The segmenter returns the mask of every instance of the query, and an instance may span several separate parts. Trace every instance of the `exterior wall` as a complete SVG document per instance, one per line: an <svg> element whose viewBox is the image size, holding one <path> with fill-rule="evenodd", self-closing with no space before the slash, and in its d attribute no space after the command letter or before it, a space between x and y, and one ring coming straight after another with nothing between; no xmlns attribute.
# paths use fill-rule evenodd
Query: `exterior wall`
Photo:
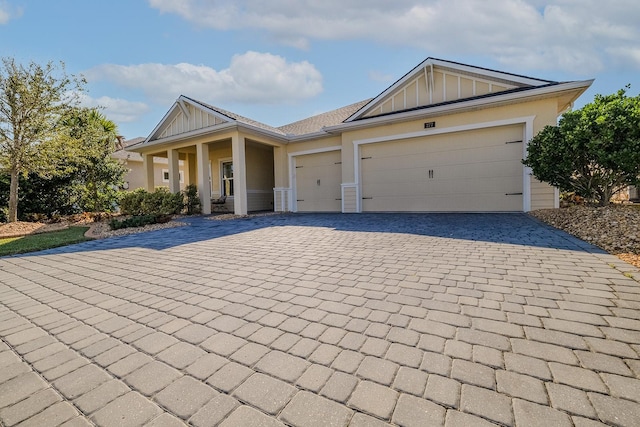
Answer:
<svg viewBox="0 0 640 427"><path fill-rule="evenodd" d="M246 146L247 186L247 205L248 211L274 210L273 192L274 184L274 156L272 147L249 142Z"/></svg>
<svg viewBox="0 0 640 427"><path fill-rule="evenodd" d="M128 191L130 191L145 187L144 178L144 170L142 162L127 160L125 163L125 167L130 171L125 174L124 181L129 182ZM156 158L154 161L154 188L170 186L168 182L163 182L162 171L168 169L168 162L162 158ZM188 184L188 170L183 161L180 161L179 170L184 178L180 183L180 189L184 190Z"/></svg>
<svg viewBox="0 0 640 427"><path fill-rule="evenodd" d="M554 208L556 204L555 189L547 184L539 181L532 176L531 179L531 210L541 209L545 209Z"/></svg>

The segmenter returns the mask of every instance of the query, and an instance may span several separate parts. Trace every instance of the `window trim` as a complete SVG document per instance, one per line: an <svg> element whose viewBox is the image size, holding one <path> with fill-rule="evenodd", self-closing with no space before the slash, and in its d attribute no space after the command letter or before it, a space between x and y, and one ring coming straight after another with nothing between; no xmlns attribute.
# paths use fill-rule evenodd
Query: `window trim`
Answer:
<svg viewBox="0 0 640 427"><path fill-rule="evenodd" d="M220 187L219 192L221 197L224 193L224 181L223 168L225 163L231 163L233 167L233 161L232 157L227 157L229 158L220 158L218 159L219 167L219 181ZM228 198L232 198L235 196L233 195L227 195ZM231 178L232 182L235 178Z"/></svg>
<svg viewBox="0 0 640 427"><path fill-rule="evenodd" d="M170 182L169 175L169 170L167 169L162 169L161 178L162 176L162 182L166 183ZM179 181L182 185L184 182L184 172L181 170L179 170ZM165 175L166 173L166 177L165 179Z"/></svg>

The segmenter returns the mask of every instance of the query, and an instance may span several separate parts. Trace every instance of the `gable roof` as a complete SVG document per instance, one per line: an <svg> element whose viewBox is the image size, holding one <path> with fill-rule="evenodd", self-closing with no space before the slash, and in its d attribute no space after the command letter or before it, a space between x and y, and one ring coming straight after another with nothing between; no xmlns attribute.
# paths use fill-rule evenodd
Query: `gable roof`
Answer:
<svg viewBox="0 0 640 427"><path fill-rule="evenodd" d="M553 81L535 78L429 57L415 67L386 89L355 113L344 121L347 122L412 110L451 103L459 101L489 96L510 91L539 87L559 83Z"/></svg>

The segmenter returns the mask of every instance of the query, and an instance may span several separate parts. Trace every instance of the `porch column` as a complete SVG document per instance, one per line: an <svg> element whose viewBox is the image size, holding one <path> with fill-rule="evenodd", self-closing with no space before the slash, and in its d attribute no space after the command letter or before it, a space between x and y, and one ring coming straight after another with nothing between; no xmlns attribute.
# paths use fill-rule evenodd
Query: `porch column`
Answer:
<svg viewBox="0 0 640 427"><path fill-rule="evenodd" d="M245 138L235 134L232 138L232 152L233 170L234 192L234 213L237 215L247 215L247 198L246 175L246 161Z"/></svg>
<svg viewBox="0 0 640 427"><path fill-rule="evenodd" d="M143 154L143 165L144 181L145 189L150 192L154 191L155 187L154 168L154 156L149 154Z"/></svg>
<svg viewBox="0 0 640 427"><path fill-rule="evenodd" d="M179 164L179 155L178 151L174 149L170 149L168 152L169 181L169 191L172 193L176 193L180 192L180 187Z"/></svg>
<svg viewBox="0 0 640 427"><path fill-rule="evenodd" d="M188 184L196 184L197 182L197 178L196 155L194 154L187 154L188 174Z"/></svg>
<svg viewBox="0 0 640 427"><path fill-rule="evenodd" d="M207 144L203 143L198 143L196 146L197 168L197 176L198 192L200 196L201 206L203 214L211 214L211 196L209 170L209 149Z"/></svg>

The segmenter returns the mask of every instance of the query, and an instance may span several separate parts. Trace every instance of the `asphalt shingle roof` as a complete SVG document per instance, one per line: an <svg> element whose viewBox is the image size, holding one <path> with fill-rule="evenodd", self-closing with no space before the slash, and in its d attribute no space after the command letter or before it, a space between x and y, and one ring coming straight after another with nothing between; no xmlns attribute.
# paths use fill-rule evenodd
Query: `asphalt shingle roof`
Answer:
<svg viewBox="0 0 640 427"><path fill-rule="evenodd" d="M220 108L211 105L194 99L183 95L183 97L206 108L214 111L235 121L255 127L261 129L273 132L284 136L285 134L279 129L263 123L254 120Z"/></svg>
<svg viewBox="0 0 640 427"><path fill-rule="evenodd" d="M368 99L324 113L323 113L279 127L278 129L288 135L293 135L298 136L317 132L328 126L333 126L341 123L369 102L372 99Z"/></svg>

